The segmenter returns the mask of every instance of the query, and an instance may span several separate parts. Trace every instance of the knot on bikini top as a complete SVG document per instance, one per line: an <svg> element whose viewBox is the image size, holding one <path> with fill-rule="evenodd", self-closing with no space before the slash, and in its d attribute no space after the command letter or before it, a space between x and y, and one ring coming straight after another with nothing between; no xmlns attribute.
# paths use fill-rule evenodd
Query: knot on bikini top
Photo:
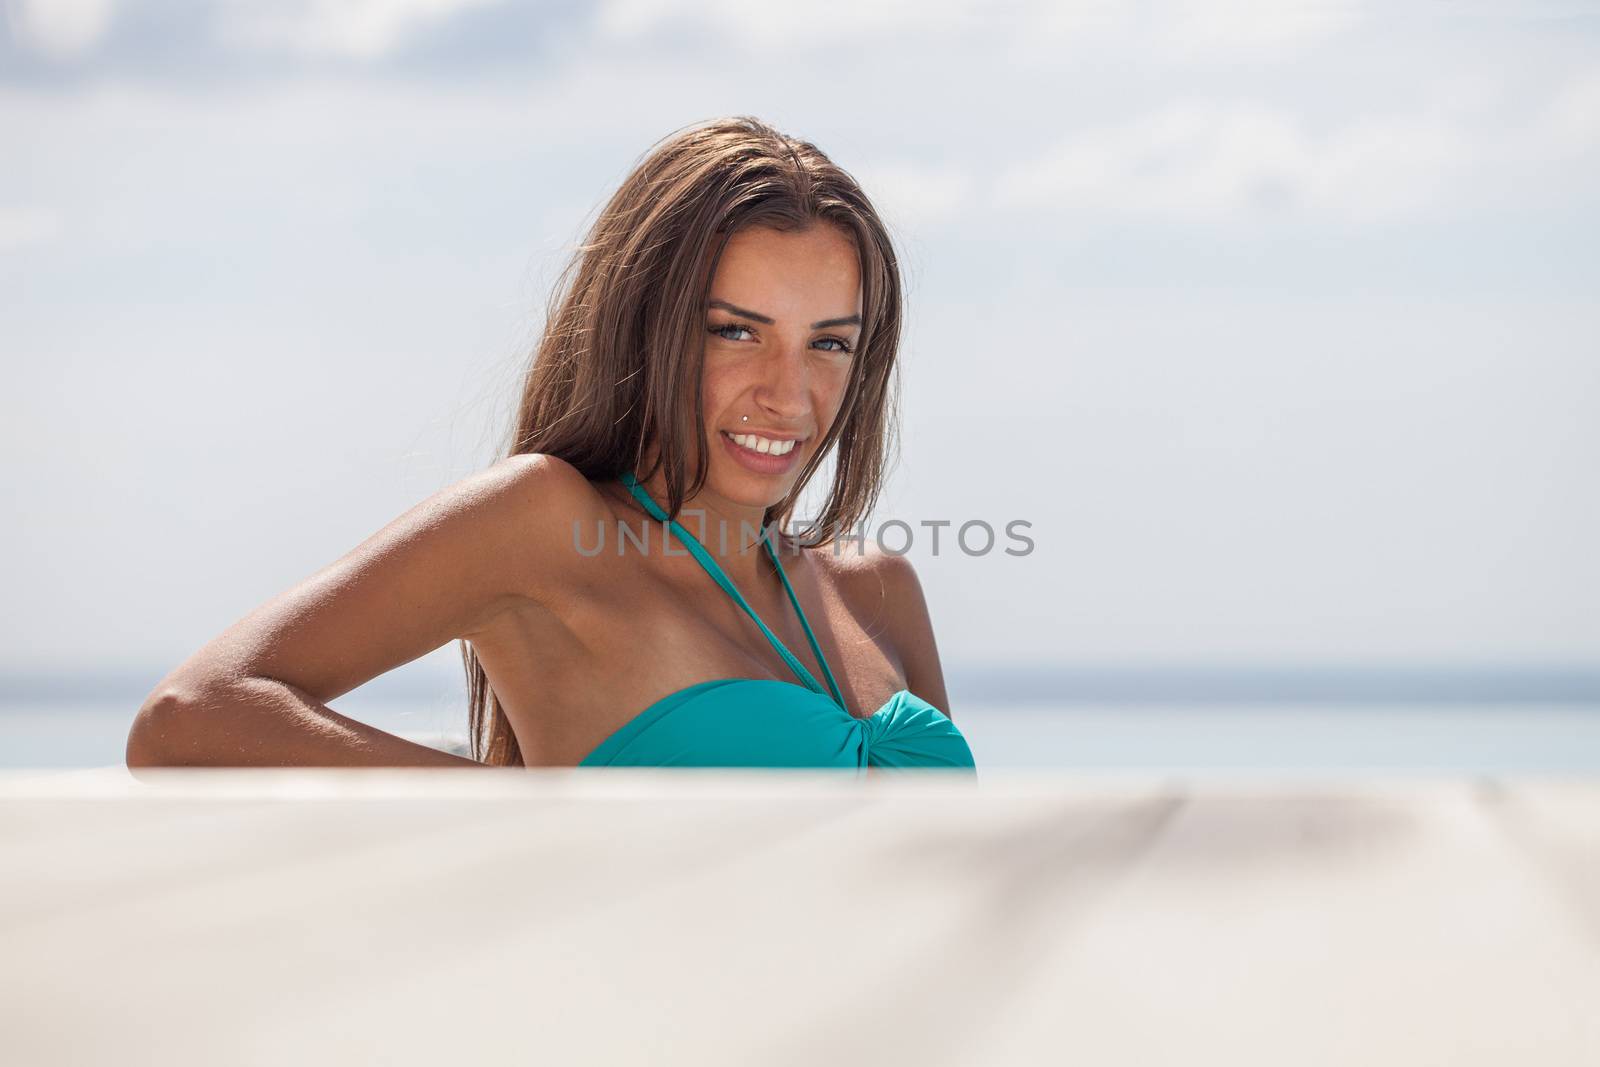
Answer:
<svg viewBox="0 0 1600 1067"><path fill-rule="evenodd" d="M918 767L941 766L972 768L975 761L968 743L951 720L930 703L906 690L900 690L874 715L861 720L865 753L864 765L888 767Z"/></svg>

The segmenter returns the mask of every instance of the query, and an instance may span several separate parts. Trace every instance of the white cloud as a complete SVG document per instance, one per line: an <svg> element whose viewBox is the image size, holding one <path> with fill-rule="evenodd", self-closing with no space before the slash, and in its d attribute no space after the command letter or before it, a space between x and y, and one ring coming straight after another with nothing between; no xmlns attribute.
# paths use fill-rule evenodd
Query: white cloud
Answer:
<svg viewBox="0 0 1600 1067"><path fill-rule="evenodd" d="M596 24L602 35L623 38L644 35L666 23L692 20L714 27L718 35L761 47L846 43L849 35L900 30L941 31L969 28L982 22L985 8L968 0L812 0L803 4L752 3L747 0L699 0L698 4L671 0L609 0L600 10Z"/></svg>
<svg viewBox="0 0 1600 1067"><path fill-rule="evenodd" d="M1173 0L1137 6L1116 0L1010 0L1004 3L975 0L819 0L797 5L751 3L745 0L607 0L596 22L602 35L619 38L642 36L672 22L702 24L723 38L754 47L866 44L882 46L905 34L942 35L958 39L999 35L1029 61L1060 59L1063 45L1089 45L1110 35L1134 36L1169 60L1203 60L1249 56L1286 56L1354 27L1364 14L1361 0L1322 0L1316 3L1263 0Z"/></svg>
<svg viewBox="0 0 1600 1067"><path fill-rule="evenodd" d="M225 43L266 50L285 50L310 54L327 54L358 59L373 59L387 54L420 30L446 21L466 9L496 4L499 0L275 0L230 0L219 14L217 34Z"/></svg>
<svg viewBox="0 0 1600 1067"><path fill-rule="evenodd" d="M1235 58L1258 57L1287 58L1342 33L1358 24L1364 15L1363 5L1352 0L1323 0L1316 2L1273 0L1177 0L1158 12L1152 25L1158 28L1157 46L1168 58Z"/></svg>
<svg viewBox="0 0 1600 1067"><path fill-rule="evenodd" d="M5 13L13 37L26 48L55 59L69 59L85 54L94 48L109 30L115 11L114 0L6 0Z"/></svg>
<svg viewBox="0 0 1600 1067"><path fill-rule="evenodd" d="M1315 144L1306 160L1301 180L1308 205L1356 221L1379 221L1415 215L1444 204L1454 180L1471 172L1480 161L1483 145L1461 128L1426 117L1399 117L1362 120Z"/></svg>
<svg viewBox="0 0 1600 1067"><path fill-rule="evenodd" d="M963 170L902 162L869 163L862 165L853 165L849 169L867 191L882 215L893 224L900 226L919 226L937 223L949 218L971 201L977 186L973 175Z"/></svg>
<svg viewBox="0 0 1600 1067"><path fill-rule="evenodd" d="M40 208L0 208L0 251L48 242L56 237L61 229L59 217L53 212Z"/></svg>
<svg viewBox="0 0 1600 1067"><path fill-rule="evenodd" d="M1585 153L1600 145L1600 70L1593 70L1573 78L1554 98L1532 130L1532 137L1543 153L1557 159Z"/></svg>
<svg viewBox="0 0 1600 1067"><path fill-rule="evenodd" d="M1212 215L1231 212L1277 198L1290 191L1308 149L1303 134L1281 114L1253 105L1222 105L1192 102L1174 105L1125 123L1075 131L1047 153L1003 170L995 180L995 200L1001 208L1053 208L1070 213L1124 212L1133 214Z"/></svg>
<svg viewBox="0 0 1600 1067"><path fill-rule="evenodd" d="M1480 154L1480 146L1455 124L1429 115L1364 118L1322 135L1312 134L1292 113L1258 104L1195 101L1174 104L1124 123L1076 131L1047 153L1003 171L994 182L994 202L1001 208L1050 208L1067 214L1119 214L1201 219L1292 211L1329 214L1344 220L1375 221L1425 210L1446 181L1469 167Z"/></svg>

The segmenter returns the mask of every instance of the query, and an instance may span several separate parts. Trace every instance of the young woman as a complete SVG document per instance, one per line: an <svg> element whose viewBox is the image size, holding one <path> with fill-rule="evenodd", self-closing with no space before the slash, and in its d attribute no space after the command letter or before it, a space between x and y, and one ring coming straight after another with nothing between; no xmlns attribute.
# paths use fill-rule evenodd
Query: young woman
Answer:
<svg viewBox="0 0 1600 1067"><path fill-rule="evenodd" d="M901 312L899 268L885 228L858 184L816 148L747 117L690 126L655 146L606 205L555 291L543 338L527 375L513 440L505 459L422 502L329 566L232 625L164 679L139 711L128 737L128 765L376 765L973 767L972 753L951 719L933 632L917 577L905 557L866 552L855 532L877 498L886 458ZM454 639L464 643L473 761L407 741L336 713L327 702ZM802 488L831 454L835 473L822 513L798 538L782 534Z"/></svg>

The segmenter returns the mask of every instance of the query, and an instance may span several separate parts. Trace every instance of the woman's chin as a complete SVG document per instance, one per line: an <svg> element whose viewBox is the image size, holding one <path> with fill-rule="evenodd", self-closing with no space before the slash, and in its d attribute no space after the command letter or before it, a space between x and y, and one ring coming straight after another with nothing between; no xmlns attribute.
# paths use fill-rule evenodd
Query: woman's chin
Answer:
<svg viewBox="0 0 1600 1067"><path fill-rule="evenodd" d="M790 479L758 478L746 475L742 472L736 472L720 480L721 491L717 494L731 503L750 508L765 510L782 500L790 488Z"/></svg>

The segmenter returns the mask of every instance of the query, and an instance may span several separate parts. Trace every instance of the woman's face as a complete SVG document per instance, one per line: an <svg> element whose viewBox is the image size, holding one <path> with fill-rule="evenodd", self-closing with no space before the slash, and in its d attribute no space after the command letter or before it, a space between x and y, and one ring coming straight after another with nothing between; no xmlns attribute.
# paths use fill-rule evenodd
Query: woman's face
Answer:
<svg viewBox="0 0 1600 1067"><path fill-rule="evenodd" d="M861 287L857 253L851 236L834 225L818 223L803 231L785 233L763 226L746 227L729 238L709 290L702 384L710 461L707 488L730 502L764 508L784 497L839 411L861 330Z"/></svg>

